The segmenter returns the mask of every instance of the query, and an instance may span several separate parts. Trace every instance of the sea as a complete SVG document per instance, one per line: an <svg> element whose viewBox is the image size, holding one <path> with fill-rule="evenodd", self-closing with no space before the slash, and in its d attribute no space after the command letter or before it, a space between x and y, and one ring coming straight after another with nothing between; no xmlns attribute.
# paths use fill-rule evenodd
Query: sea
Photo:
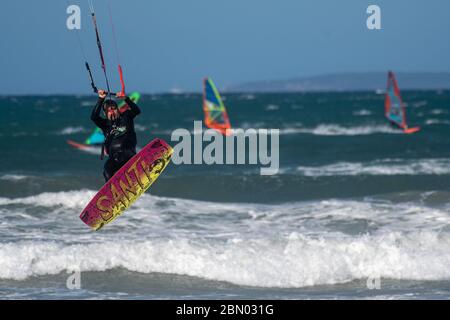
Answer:
<svg viewBox="0 0 450 320"><path fill-rule="evenodd" d="M392 127L384 118L384 95L376 92L225 94L224 99L233 128L252 129L279 129L279 171L273 175L261 175L260 165L182 164L170 163L157 181L128 211L98 231L93 231L79 219L80 213L104 182L102 174L103 163L98 154L85 153L71 147L66 140L84 142L94 128L90 115L96 96L0 96L0 299L386 299L450 299L450 91L404 91L409 126L421 126L421 132L408 135ZM202 94L144 94L139 103L142 113L135 120L139 146L143 146L154 138L162 138L173 146L172 131L181 128L193 132L194 121L203 120Z"/></svg>

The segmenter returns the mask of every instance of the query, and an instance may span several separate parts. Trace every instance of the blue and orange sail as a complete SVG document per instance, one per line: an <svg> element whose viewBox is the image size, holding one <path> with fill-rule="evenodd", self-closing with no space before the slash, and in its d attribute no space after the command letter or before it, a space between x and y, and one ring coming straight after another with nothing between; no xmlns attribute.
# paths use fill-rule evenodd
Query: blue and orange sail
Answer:
<svg viewBox="0 0 450 320"><path fill-rule="evenodd" d="M397 81L393 72L389 70L388 76L387 89L385 97L385 115L388 120L394 125L398 127L408 134L410 133L414 133L420 130L420 127L409 128L407 123L406 114L406 109L401 96L399 87Z"/></svg>
<svg viewBox="0 0 450 320"><path fill-rule="evenodd" d="M213 82L211 78L205 78L203 82L203 107L205 118L205 125L209 128L214 129L227 136L231 134L231 126L227 112L224 104L216 87Z"/></svg>

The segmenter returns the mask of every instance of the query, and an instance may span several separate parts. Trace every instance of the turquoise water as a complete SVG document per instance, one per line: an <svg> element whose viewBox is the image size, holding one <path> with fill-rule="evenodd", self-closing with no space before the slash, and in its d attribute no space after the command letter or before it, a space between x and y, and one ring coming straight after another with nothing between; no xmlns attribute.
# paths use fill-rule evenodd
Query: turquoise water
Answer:
<svg viewBox="0 0 450 320"><path fill-rule="evenodd" d="M401 134L384 121L384 96L369 92L355 93L279 94L231 94L224 96L231 122L234 128L280 128L280 172L275 176L260 176L258 165L170 165L149 191L123 216L97 233L91 232L78 218L79 213L102 184L102 162L98 156L73 150L66 140L84 141L93 128L89 118L95 96L1 97L0 140L3 152L0 162L0 293L2 298L115 298L173 299L184 298L269 298L283 299L332 298L450 298L450 218L448 201L450 194L450 92L405 92L409 122L422 127L422 131L413 135ZM143 95L140 105L143 113L135 120L140 146L158 136L171 143L171 132L178 127L193 131L193 120L202 120L201 94L180 95ZM69 290L66 286L67 270L81 269L81 289ZM367 279L380 278L380 290L368 290Z"/></svg>

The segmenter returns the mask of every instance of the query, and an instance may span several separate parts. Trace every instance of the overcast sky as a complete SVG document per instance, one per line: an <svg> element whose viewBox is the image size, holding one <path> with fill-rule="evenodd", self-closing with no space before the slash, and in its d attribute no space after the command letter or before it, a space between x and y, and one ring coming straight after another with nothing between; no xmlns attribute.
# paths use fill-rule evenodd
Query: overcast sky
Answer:
<svg viewBox="0 0 450 320"><path fill-rule="evenodd" d="M248 81L293 78L340 72L384 71L388 69L399 71L450 71L450 0L225 0L110 0L117 36L120 57L128 89L146 92L162 92L177 88L190 91L201 91L201 78L207 75L212 76L219 87ZM66 29L67 3L80 5L82 12L81 39L99 87L104 86L94 32L88 10L87 0L16 0L3 2L0 14L0 26L2 38L0 68L2 76L0 94L43 93L90 93L90 88L81 52L74 32ZM94 0L98 21L106 56L108 72L114 87L118 92L117 62L107 7L107 0ZM380 5L382 15L382 31L369 31L366 26L367 8L371 4Z"/></svg>

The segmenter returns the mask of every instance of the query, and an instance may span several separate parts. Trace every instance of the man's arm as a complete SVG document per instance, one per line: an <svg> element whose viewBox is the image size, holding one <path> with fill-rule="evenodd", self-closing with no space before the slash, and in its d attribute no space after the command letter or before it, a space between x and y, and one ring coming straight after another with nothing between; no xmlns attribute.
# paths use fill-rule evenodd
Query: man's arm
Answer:
<svg viewBox="0 0 450 320"><path fill-rule="evenodd" d="M99 97L97 102L91 114L91 119L100 129L104 130L106 127L106 120L101 117L100 114L105 98L103 98Z"/></svg>
<svg viewBox="0 0 450 320"><path fill-rule="evenodd" d="M140 114L141 112L140 108L127 96L125 99L125 103L129 106L129 112L131 113L131 117L133 118Z"/></svg>

